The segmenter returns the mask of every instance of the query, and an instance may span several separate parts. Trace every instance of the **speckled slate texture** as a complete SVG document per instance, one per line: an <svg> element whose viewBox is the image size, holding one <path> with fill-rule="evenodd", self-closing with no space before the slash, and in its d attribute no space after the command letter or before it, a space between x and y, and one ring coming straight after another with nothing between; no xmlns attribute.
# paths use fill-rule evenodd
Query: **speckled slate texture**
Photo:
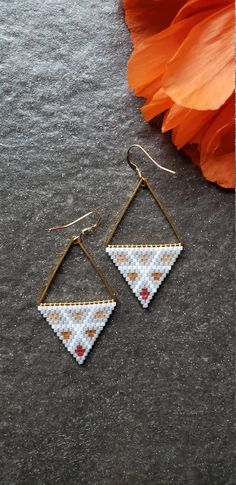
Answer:
<svg viewBox="0 0 236 485"><path fill-rule="evenodd" d="M160 135L159 130L146 124L139 111L140 103L127 89L126 66L131 47L118 2L111 0L20 0L1 0L1 87L3 91L1 121L1 368L1 386L3 393L1 401L1 484L6 485L157 485L234 485L233 454L234 445L233 420L233 261L233 195L204 181L196 168L172 147L169 138ZM47 233L49 226L69 221L94 208L99 208L103 217L102 226L85 240L119 296L119 304L84 366L79 367L37 311L35 302L52 266L75 228L61 233ZM105 252L104 240L120 207L131 193L136 177L125 162L126 149L133 142L141 143L165 165L177 171L175 177L159 171L147 161L137 156L146 175L171 212L185 241L185 250L148 310L143 310ZM117 235L117 241L142 242L171 239L171 234L144 189ZM50 300L105 296L101 285L75 247L52 288Z"/></svg>

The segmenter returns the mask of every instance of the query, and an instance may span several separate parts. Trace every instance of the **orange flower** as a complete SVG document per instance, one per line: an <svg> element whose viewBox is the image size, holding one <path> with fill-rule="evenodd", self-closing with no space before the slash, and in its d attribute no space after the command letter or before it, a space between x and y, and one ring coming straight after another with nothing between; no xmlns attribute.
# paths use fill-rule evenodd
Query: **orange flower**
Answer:
<svg viewBox="0 0 236 485"><path fill-rule="evenodd" d="M209 180L227 188L234 187L234 4L233 0L166 0L123 0L127 22L135 48L128 64L128 82L136 95L146 98L146 103L141 110L147 122L161 113L166 112L163 120L162 131L172 130L172 139L178 149L183 149L201 169L204 176Z"/></svg>

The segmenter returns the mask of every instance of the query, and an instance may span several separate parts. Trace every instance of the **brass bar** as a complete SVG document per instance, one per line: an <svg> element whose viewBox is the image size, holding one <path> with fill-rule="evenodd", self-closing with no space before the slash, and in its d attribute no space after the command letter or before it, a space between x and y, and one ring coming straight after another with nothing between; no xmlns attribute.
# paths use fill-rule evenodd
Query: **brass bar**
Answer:
<svg viewBox="0 0 236 485"><path fill-rule="evenodd" d="M118 214L115 224L113 227L111 232L108 237L106 241L106 246L109 245L109 244L113 237L121 221L132 202L136 195L139 189L143 183L143 179L141 177L136 184L136 185L132 194L125 206L124 206Z"/></svg>
<svg viewBox="0 0 236 485"><path fill-rule="evenodd" d="M79 304L80 305L86 305L97 304L110 303L114 302L114 299L110 300L106 300L94 301L88 301L70 302L61 302L45 303L41 303L41 306L46 306L44 307L51 306L75 306Z"/></svg>
<svg viewBox="0 0 236 485"><path fill-rule="evenodd" d="M63 253L59 259L55 267L50 275L46 284L37 302L38 305L40 305L43 301L50 286L56 274L65 258L73 243L74 239L74 237L70 239Z"/></svg>
<svg viewBox="0 0 236 485"><path fill-rule="evenodd" d="M80 244L79 245L83 252L94 268L96 272L97 272L101 279L109 294L113 300L116 300L117 298L116 294L114 293L105 277L105 276L91 255L85 247L81 240L77 240L76 244Z"/></svg>
<svg viewBox="0 0 236 485"><path fill-rule="evenodd" d="M182 247L182 243L177 242L179 243L174 243L158 244L148 245L142 244L144 245L132 244L114 245L112 244L107 246L107 247L118 248L148 248L167 247Z"/></svg>
<svg viewBox="0 0 236 485"><path fill-rule="evenodd" d="M145 180L146 185L154 199L160 208L163 214L166 218L170 225L177 239L180 244L183 244L180 234L178 232L174 222L171 216L164 205L154 191L146 179Z"/></svg>

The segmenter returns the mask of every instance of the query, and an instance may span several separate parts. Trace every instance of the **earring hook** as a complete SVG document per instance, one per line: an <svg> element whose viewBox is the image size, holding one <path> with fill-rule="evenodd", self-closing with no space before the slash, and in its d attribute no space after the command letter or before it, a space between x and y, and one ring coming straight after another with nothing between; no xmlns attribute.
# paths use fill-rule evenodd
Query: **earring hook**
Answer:
<svg viewBox="0 0 236 485"><path fill-rule="evenodd" d="M94 215L96 218L96 223L92 225L87 227L88 228L83 229L79 235L74 237L74 243L75 243L79 240L81 240L82 236L87 232L89 232L98 227L101 222L101 217L98 211L94 210L92 211L91 211L79 218L67 224L59 226L52 227L47 230L51 231L56 230L60 230L66 228L67 228L88 217L92 215Z"/></svg>
<svg viewBox="0 0 236 485"><path fill-rule="evenodd" d="M130 146L127 152L127 161L130 167L135 171L136 171L139 177L140 178L144 180L144 178L143 174L137 165L132 162L130 158L130 153L133 148L139 148L155 165L162 170L166 171L170 173L174 174L176 173L172 170L165 167L164 167L155 161L151 156L142 146L137 144L134 144Z"/></svg>

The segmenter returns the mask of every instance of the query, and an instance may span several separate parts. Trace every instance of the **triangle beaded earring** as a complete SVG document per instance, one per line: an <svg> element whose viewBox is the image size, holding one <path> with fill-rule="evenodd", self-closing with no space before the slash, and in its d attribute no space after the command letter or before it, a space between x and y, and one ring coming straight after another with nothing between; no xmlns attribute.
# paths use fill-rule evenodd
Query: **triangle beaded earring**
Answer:
<svg viewBox="0 0 236 485"><path fill-rule="evenodd" d="M38 301L38 310L45 318L67 349L74 357L78 364L83 364L100 333L105 326L110 316L116 305L116 295L110 287L103 273L96 263L92 256L83 244L82 239L84 234L96 228L99 224L101 220L99 213L96 211L92 211L68 224L61 226L51 228L48 230L54 230L63 229L72 225L92 215L96 216L97 220L96 223L82 230L79 235L71 237L64 251L52 272L44 288ZM44 303L47 292L54 278L73 245L78 245L95 270L102 281L111 299L99 301L87 301L55 303Z"/></svg>
<svg viewBox="0 0 236 485"><path fill-rule="evenodd" d="M144 148L139 145L134 144L128 149L127 156L127 161L130 166L138 175L138 180L131 196L118 216L117 221L108 237L106 251L125 279L133 292L143 307L147 308L154 295L172 268L173 265L183 249L183 243L180 236L170 215L164 205L154 191L142 172L130 159L130 153L133 148L138 148L156 165L163 170L172 173L176 173L160 165L152 158ZM111 243L114 235L132 202L142 187L147 189L167 220L173 231L177 241L170 244L138 245L129 244L117 245Z"/></svg>

